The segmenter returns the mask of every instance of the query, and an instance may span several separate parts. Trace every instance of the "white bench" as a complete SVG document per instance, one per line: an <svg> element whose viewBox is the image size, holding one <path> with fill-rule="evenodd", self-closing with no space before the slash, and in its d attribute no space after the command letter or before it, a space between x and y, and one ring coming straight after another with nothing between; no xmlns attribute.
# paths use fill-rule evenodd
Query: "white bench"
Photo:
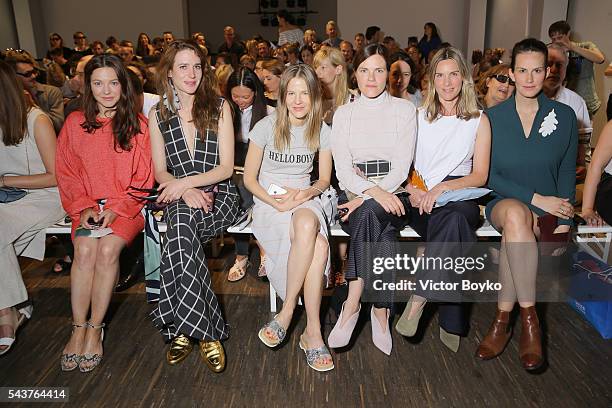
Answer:
<svg viewBox="0 0 612 408"><path fill-rule="evenodd" d="M576 242L587 252L597 258L601 259L606 263L610 252L610 248L612 240L612 226L607 225L602 227L578 226L578 230L576 236ZM497 231L485 220L484 224L476 232L477 237L501 237L501 234ZM272 285L269 285L270 299L270 309L272 313L277 311L276 299L277 295ZM341 225L337 224L330 228L331 236L342 237L348 237L349 235L341 229ZM406 227L400 233L401 238L421 238L411 227ZM227 231L228 233L239 234L253 233L249 225L243 229L239 229L236 227L230 227ZM590 246L589 244L595 244L595 249ZM599 255L597 250L602 251Z"/></svg>
<svg viewBox="0 0 612 408"><path fill-rule="evenodd" d="M576 235L576 241L581 248L593 256L606 262L609 258L612 240L612 226L593 227L592 226L579 226ZM51 235L68 234L71 232L71 225L62 222L47 228L46 233ZM486 220L483 225L476 232L477 237L499 237L501 236ZM270 308L271 312L277 312L276 298L277 294L272 285L269 285L270 299ZM410 227L406 227L400 233L401 238L420 238L418 234ZM331 227L331 236L342 237L349 237L341 228L339 223ZM252 233L251 227L247 226L243 230L236 227L230 227L226 232L234 234L243 234ZM160 233L166 233L166 224L161 221L158 225Z"/></svg>

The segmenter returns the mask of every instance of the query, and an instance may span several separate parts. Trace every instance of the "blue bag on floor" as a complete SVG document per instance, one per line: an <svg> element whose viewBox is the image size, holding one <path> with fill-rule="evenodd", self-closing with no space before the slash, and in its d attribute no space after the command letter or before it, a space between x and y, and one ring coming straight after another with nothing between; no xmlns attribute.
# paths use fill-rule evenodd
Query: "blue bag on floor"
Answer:
<svg viewBox="0 0 612 408"><path fill-rule="evenodd" d="M568 303L575 310L593 325L605 340L612 338L612 267L604 262L592 256L584 251L578 251L573 256L572 277L570 283Z"/></svg>

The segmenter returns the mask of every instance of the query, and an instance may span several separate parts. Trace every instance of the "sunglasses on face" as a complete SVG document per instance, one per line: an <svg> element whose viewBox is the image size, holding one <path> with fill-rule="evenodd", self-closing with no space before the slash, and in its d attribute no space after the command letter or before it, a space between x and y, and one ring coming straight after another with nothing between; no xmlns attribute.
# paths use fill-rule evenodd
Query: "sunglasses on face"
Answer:
<svg viewBox="0 0 612 408"><path fill-rule="evenodd" d="M16 74L26 78L27 78L38 75L36 74L38 73L34 70L29 70L31 71L23 72L25 73L16 72Z"/></svg>
<svg viewBox="0 0 612 408"><path fill-rule="evenodd" d="M57 37L52 37L51 40L54 41L58 41L61 39Z"/></svg>
<svg viewBox="0 0 612 408"><path fill-rule="evenodd" d="M503 83L509 83L509 85L513 86L516 84L515 83L509 76L500 74L496 74L498 75L493 75L489 78L493 78L497 80L498 82Z"/></svg>

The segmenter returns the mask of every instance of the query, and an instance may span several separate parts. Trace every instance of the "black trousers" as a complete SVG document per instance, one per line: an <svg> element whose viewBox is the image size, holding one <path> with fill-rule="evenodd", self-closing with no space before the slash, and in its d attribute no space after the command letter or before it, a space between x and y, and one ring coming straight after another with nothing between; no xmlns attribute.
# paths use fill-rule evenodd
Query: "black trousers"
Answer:
<svg viewBox="0 0 612 408"><path fill-rule="evenodd" d="M240 207L243 212L249 210L253 206L254 202L252 193L245 187L243 180L243 176L235 173L233 174L232 179L236 185L239 195L239 201ZM233 238L235 242L236 255L247 256L248 258L251 234L234 234Z"/></svg>
<svg viewBox="0 0 612 408"><path fill-rule="evenodd" d="M601 180L598 185L595 200L595 207L597 211L607 224L612 225L612 176L605 172L603 172Z"/></svg>
<svg viewBox="0 0 612 408"><path fill-rule="evenodd" d="M425 253L426 258L439 257L443 258L450 257L454 258L464 256L468 253L473 243L477 241L476 230L480 223L480 213L478 205L473 201L462 201L450 203L442 207L434 209L431 214L419 214L418 208L411 208L410 226L427 242ZM466 335L469 328L468 321L463 304L458 301L442 301L439 305L439 319L441 327L448 332L460 335ZM417 278L422 281L431 280L435 282L456 282L460 276L453 271L434 269L427 269L417 272ZM434 302L442 293L427 291L418 284L416 294ZM444 292L444 300L449 300L448 297L460 300L460 293L452 293Z"/></svg>
<svg viewBox="0 0 612 408"><path fill-rule="evenodd" d="M245 187L242 174L233 173L232 179L237 187L240 199L239 202L242 211L246 211L252 207L254 203L252 193ZM249 234L235 234L234 237L236 252L237 255L246 256L248 257L249 253L249 247L251 235ZM235 144L235 164L243 167L248 149L248 143L237 142Z"/></svg>
<svg viewBox="0 0 612 408"><path fill-rule="evenodd" d="M388 282L393 282L395 275L394 271L386 271L384 276L374 276L371 262L373 257L393 258L398 252L398 232L407 225L410 211L410 204L407 193L398 196L406 211L406 216L400 217L386 212L380 204L373 199L365 200L362 205L350 214L347 223L342 223L342 229L350 235L350 245L348 251L347 269L345 276L347 280L363 278L366 286L365 290L368 295L372 294L376 297L371 300L376 308L391 308L393 304L393 292L387 290L378 292L370 291L371 283L376 279L381 278ZM346 196L339 198L339 203L346 202Z"/></svg>

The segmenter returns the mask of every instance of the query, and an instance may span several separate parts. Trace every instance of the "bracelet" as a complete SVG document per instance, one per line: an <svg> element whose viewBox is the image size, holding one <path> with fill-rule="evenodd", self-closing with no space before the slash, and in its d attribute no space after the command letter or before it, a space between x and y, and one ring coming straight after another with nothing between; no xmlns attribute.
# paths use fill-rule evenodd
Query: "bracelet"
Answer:
<svg viewBox="0 0 612 408"><path fill-rule="evenodd" d="M312 188L319 192L321 194L323 194L323 191L322 190L318 188L313 185L311 185L310 188Z"/></svg>

